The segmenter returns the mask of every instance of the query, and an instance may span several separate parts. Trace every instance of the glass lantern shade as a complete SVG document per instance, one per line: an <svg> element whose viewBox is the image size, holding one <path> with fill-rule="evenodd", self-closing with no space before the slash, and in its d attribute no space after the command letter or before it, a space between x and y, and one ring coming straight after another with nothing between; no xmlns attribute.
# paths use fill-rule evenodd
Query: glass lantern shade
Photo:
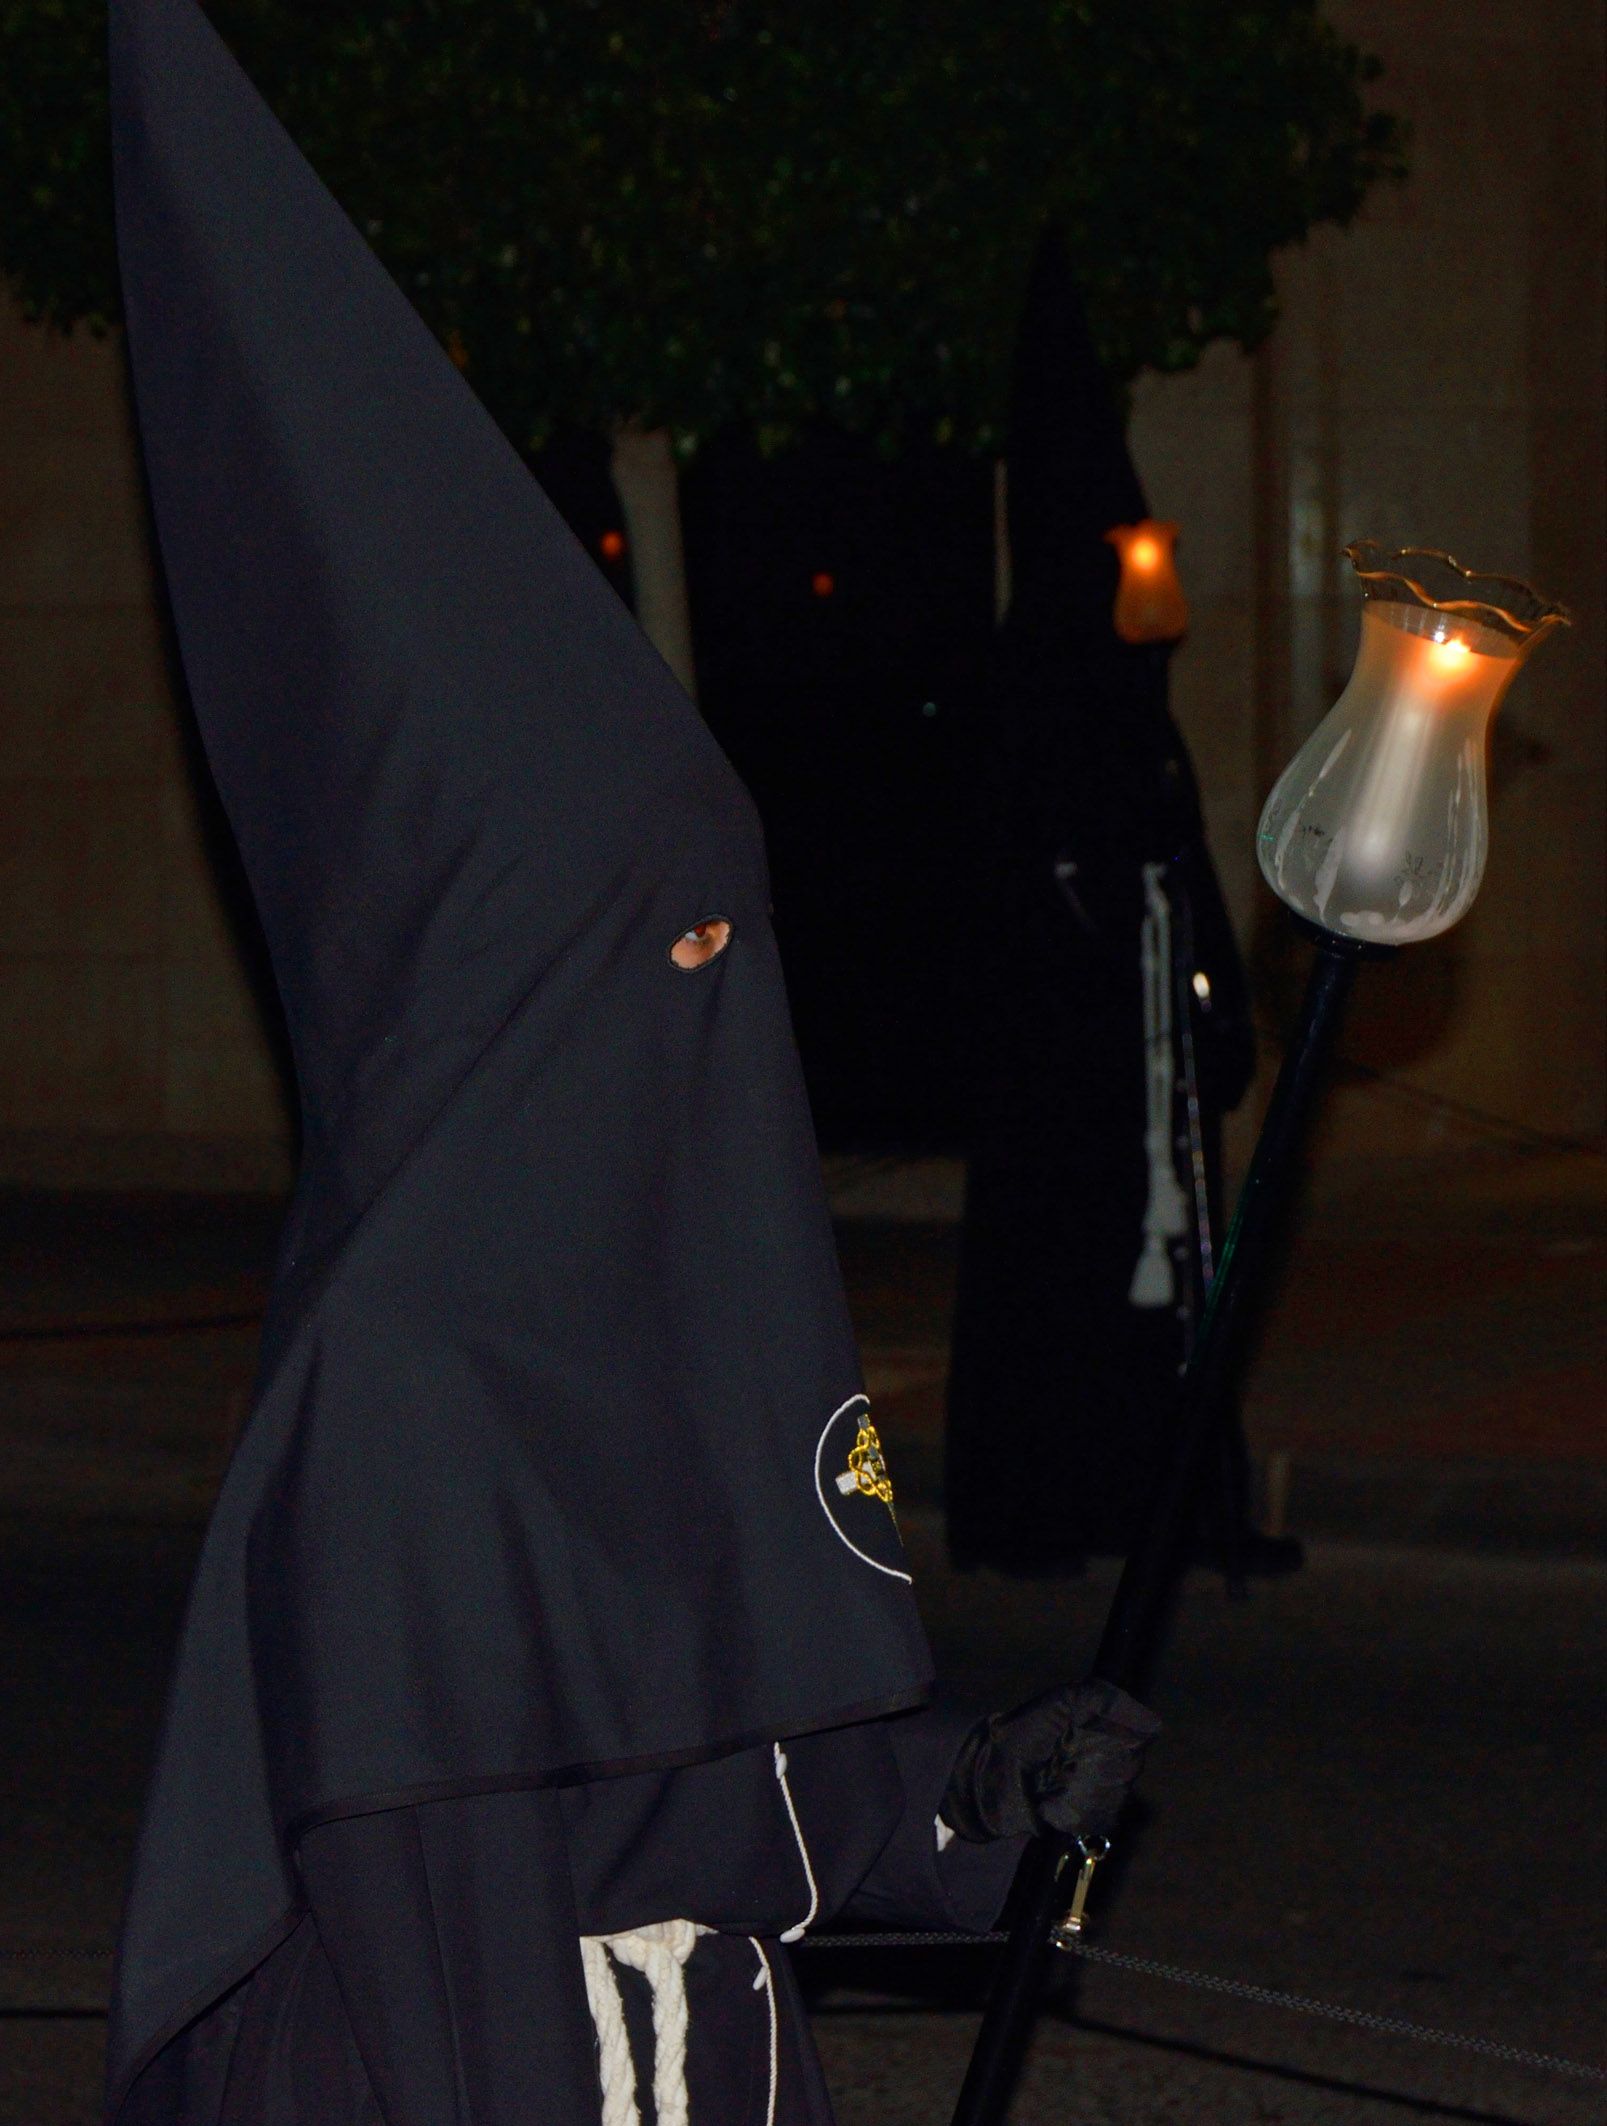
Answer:
<svg viewBox="0 0 1607 2126"><path fill-rule="evenodd" d="M1360 644L1354 669L1342 696L1279 779L1262 810L1257 855L1268 885L1294 912L1333 934L1387 946L1414 943L1446 931L1466 913L1481 884L1487 849L1487 757L1490 723L1501 699L1533 646L1568 616L1513 578L1474 574L1441 552L1362 541L1345 549L1360 581L1363 601Z"/></svg>
<svg viewBox="0 0 1607 2126"><path fill-rule="evenodd" d="M1176 642L1188 631L1188 607L1177 572L1174 550L1179 528L1177 524L1148 519L1112 528L1103 535L1117 550L1120 574L1113 614L1114 630L1123 641L1136 645Z"/></svg>

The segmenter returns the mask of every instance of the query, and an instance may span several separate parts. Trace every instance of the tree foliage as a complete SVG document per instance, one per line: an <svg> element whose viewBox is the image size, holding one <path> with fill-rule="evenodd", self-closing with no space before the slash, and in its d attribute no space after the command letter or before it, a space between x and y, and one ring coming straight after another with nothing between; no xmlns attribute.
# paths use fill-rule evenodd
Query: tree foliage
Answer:
<svg viewBox="0 0 1607 2126"><path fill-rule="evenodd" d="M774 441L820 417L894 441L913 426L980 446L997 430L1019 291L1038 226L1053 214L1079 258L1095 332L1114 375L1189 367L1219 337L1253 346L1273 322L1272 255L1319 223L1348 221L1373 183L1400 170L1401 128L1366 102L1376 64L1336 35L1312 0L881 0L862 10L808 0L302 0L213 0L212 15L299 142L517 442L530 449L558 423L668 425L685 447L717 425L740 420ZM60 327L117 316L105 137L104 0L0 0L0 267L30 314Z"/></svg>

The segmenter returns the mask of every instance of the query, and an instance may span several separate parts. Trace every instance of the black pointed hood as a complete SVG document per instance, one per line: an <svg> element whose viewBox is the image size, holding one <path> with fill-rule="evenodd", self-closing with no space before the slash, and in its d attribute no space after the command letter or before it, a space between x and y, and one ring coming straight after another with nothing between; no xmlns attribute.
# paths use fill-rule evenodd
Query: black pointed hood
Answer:
<svg viewBox="0 0 1607 2126"><path fill-rule="evenodd" d="M304 1163L266 1333L258 1398L209 1529L171 1694L120 1950L111 2053L114 2105L168 2034L242 1974L295 1916L295 1839L308 1823L393 1802L673 1764L915 1703L929 1671L895 1527L881 1490L855 1476L876 1461L771 934L761 843L750 802L690 704L454 370L189 0L112 0L112 89L119 234L135 391L159 541L192 700L261 913L291 1030L305 1119ZM732 924L728 947L696 973L671 962L676 937L712 917Z"/></svg>
<svg viewBox="0 0 1607 2126"><path fill-rule="evenodd" d="M1012 615L1019 626L1069 631L1084 639L1114 638L1110 623L1118 574L1116 556L1103 537L1112 526L1140 521L1150 513L1128 447L1119 403L1096 350L1063 236L1052 226L1041 237L1025 297L1013 373L1009 420L1007 501L1012 571Z"/></svg>
<svg viewBox="0 0 1607 2126"><path fill-rule="evenodd" d="M594 899L647 845L668 846L714 814L723 835L758 842L749 806L698 715L440 348L189 0L126 0L112 11L118 48L117 221L139 417L164 562L190 689L268 938L291 1030L310 1159L326 1185L301 1244L315 1252L360 1212L536 973L559 955Z"/></svg>

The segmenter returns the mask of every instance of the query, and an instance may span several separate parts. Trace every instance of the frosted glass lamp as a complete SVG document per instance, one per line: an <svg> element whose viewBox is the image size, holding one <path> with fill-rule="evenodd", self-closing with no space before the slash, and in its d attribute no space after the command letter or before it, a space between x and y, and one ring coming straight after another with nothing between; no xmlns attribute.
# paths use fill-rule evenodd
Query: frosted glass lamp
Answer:
<svg viewBox="0 0 1607 2126"><path fill-rule="evenodd" d="M1177 570L1174 551L1179 529L1177 524L1147 518L1135 524L1115 526L1103 535L1117 550L1120 574L1113 614L1114 630L1123 641L1136 645L1173 643L1181 639L1188 627L1188 608Z"/></svg>
<svg viewBox="0 0 1607 2126"><path fill-rule="evenodd" d="M1295 912L1330 934L1380 946L1400 946L1436 936L1463 917L1479 889L1487 856L1487 739L1495 710L1530 650L1569 616L1518 580L1468 571L1443 552L1362 541L1345 549L1362 586L1361 642L1352 676L1339 700L1279 779L1264 807L1258 829L1258 860L1270 888Z"/></svg>

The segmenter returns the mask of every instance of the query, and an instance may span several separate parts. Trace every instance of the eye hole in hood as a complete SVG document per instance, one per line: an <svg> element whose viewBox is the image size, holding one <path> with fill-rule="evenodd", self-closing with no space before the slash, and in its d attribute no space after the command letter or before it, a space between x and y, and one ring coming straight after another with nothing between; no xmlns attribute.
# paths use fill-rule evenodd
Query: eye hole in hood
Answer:
<svg viewBox="0 0 1607 2126"><path fill-rule="evenodd" d="M669 950L669 958L677 969L688 972L696 972L718 957L726 949L732 934L732 925L728 919L712 917L694 925L675 939Z"/></svg>

